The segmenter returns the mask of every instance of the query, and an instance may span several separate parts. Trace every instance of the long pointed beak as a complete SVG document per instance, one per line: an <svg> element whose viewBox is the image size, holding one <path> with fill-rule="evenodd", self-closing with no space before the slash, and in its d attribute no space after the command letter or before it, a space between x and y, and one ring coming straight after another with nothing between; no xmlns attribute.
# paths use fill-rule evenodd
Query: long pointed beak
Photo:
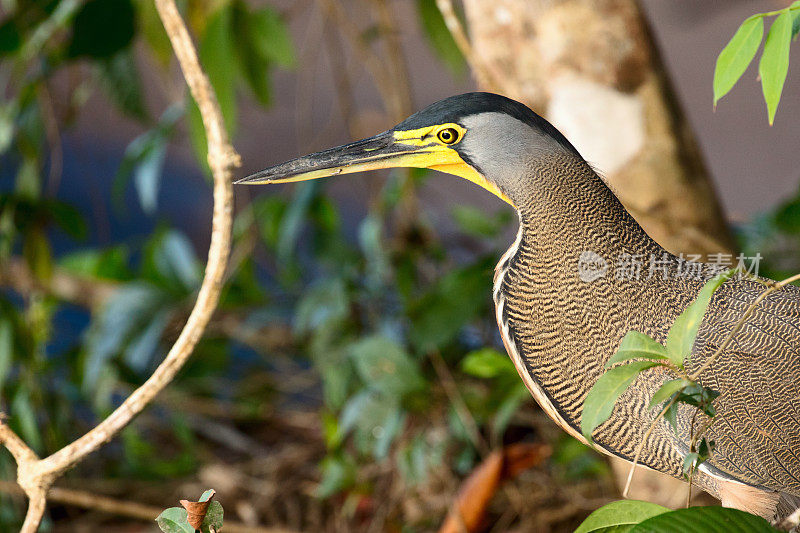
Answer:
<svg viewBox="0 0 800 533"><path fill-rule="evenodd" d="M262 184L295 182L321 178L337 175L385 168L408 167L416 166L425 167L432 163L427 156L432 152L425 146L415 146L397 141L391 130L372 137L298 158L266 169L236 181L237 184Z"/></svg>

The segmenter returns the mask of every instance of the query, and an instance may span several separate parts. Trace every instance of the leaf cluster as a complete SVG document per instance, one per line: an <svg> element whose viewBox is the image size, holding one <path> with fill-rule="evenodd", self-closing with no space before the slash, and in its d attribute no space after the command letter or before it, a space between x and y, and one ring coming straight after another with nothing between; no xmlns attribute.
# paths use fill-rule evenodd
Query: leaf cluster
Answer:
<svg viewBox="0 0 800 533"><path fill-rule="evenodd" d="M776 16L767 34L758 68L764 99L767 106L769 125L773 124L785 81L788 73L790 44L800 31L800 1L796 1L782 10L754 14L743 22L728 43L719 54L716 64L713 81L714 105L731 90L744 73L758 51L764 35L764 22L767 17Z"/></svg>
<svg viewBox="0 0 800 533"><path fill-rule="evenodd" d="M713 403L719 393L698 383L686 370L698 331L714 292L736 272L732 270L715 277L704 285L696 298L678 317L670 329L663 345L654 339L640 332L630 331L623 338L617 351L606 363L606 371L593 386L586 397L581 422L581 430L587 441L592 442L592 432L610 417L618 399L634 382L641 372L657 367L665 370L667 374L677 375L677 379L666 380L653 395L650 402L650 409L659 408L659 413L653 423L663 416L678 435L677 417L679 405L691 405L711 419L716 413ZM690 450L685 463L685 472L690 474L697 465L708 458L713 448L713 441L707 441L702 436L702 431L695 433L692 426Z"/></svg>

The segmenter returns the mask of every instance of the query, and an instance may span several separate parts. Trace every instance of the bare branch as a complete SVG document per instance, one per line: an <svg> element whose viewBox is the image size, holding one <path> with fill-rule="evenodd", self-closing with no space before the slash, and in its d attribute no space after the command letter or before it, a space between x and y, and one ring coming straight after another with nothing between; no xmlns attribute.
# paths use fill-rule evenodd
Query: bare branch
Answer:
<svg viewBox="0 0 800 533"><path fill-rule="evenodd" d="M229 252L232 220L232 208L231 169L239 164L239 158L229 141L215 93L199 63L194 46L173 0L155 0L156 7L163 22L191 92L200 109L208 141L208 160L214 179L214 206L211 241L204 278L195 304L181 333L162 363L145 383L131 394L113 413L86 434L48 457L40 460L4 423L0 422L0 439L11 451L18 463L17 481L31 500L22 531L32 533L37 530L44 511L46 493L56 478L112 438L134 418L172 380L188 359L201 336L217 304L224 279Z"/></svg>
<svg viewBox="0 0 800 533"><path fill-rule="evenodd" d="M436 0L436 4L443 17L445 23L455 42L471 69L479 85L485 89L494 92L508 91L510 83L502 84L497 80L501 79L495 69L487 62L478 57L456 13L451 0Z"/></svg>
<svg viewBox="0 0 800 533"><path fill-rule="evenodd" d="M53 268L53 274L48 281L37 279L24 260L20 258L12 258L0 266L0 286L9 287L22 294L26 294L36 290L40 290L52 295L59 299L93 309L100 307L113 293L117 288L117 283L110 281L105 281L77 276L59 267Z"/></svg>

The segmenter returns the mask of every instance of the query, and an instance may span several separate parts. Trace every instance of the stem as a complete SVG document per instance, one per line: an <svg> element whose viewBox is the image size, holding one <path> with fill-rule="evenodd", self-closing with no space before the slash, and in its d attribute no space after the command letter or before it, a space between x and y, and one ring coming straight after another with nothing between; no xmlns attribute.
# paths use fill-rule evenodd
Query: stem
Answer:
<svg viewBox="0 0 800 533"><path fill-rule="evenodd" d="M656 425L663 417L667 411L675 402L677 396L674 396L660 412L651 423L637 446L636 452L626 482L623 492L623 498L627 498L634 472L639 460L645 442L646 442Z"/></svg>
<svg viewBox="0 0 800 533"><path fill-rule="evenodd" d="M697 381L701 374L711 366L725 349L729 346L735 336L743 326L746 321L750 317L757 306L770 294L778 290L795 281L800 280L800 273L783 280L772 284L753 301L728 335L725 340L717 349L703 364L697 371L689 375L690 381Z"/></svg>

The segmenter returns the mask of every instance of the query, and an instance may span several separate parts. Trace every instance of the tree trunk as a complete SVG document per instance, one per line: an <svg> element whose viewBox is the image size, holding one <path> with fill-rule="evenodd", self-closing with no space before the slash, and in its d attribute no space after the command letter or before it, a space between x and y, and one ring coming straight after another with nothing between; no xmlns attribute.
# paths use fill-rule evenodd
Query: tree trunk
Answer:
<svg viewBox="0 0 800 533"><path fill-rule="evenodd" d="M634 0L463 0L472 46L471 63L486 87L524 102L551 121L604 176L621 200L652 238L674 253L731 253L734 245L706 169L690 129L676 101L646 23ZM674 506L682 504L687 489L676 486L682 482L641 468L634 477L631 496ZM624 483L628 468L615 463L616 478Z"/></svg>

